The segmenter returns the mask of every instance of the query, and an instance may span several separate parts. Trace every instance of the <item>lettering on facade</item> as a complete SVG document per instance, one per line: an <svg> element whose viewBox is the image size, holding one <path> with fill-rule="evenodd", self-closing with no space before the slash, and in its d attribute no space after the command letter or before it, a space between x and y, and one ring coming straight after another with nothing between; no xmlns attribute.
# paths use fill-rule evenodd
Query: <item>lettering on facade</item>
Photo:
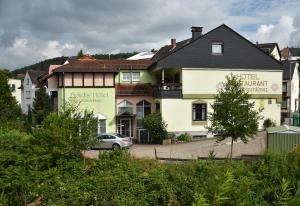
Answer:
<svg viewBox="0 0 300 206"><path fill-rule="evenodd" d="M70 98L82 102L100 102L104 99L102 98L108 98L109 96L108 92L71 92L70 94Z"/></svg>
<svg viewBox="0 0 300 206"><path fill-rule="evenodd" d="M267 93L268 91L268 87L269 81L263 80L260 79L257 74L239 74L235 75L237 76L241 79L242 83L245 88L247 92L252 93Z"/></svg>

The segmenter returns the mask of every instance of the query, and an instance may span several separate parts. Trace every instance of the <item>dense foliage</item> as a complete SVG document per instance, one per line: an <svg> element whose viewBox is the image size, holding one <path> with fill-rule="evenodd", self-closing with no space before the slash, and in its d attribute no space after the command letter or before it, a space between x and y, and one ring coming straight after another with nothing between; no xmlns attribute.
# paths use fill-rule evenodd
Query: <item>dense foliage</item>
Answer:
<svg viewBox="0 0 300 206"><path fill-rule="evenodd" d="M9 75L8 71L4 70L0 70L0 127L2 127L5 125L10 124L15 126L19 125L23 125L22 124L23 117L21 109L16 100L15 97L12 96L11 89L9 86L8 81Z"/></svg>
<svg viewBox="0 0 300 206"><path fill-rule="evenodd" d="M192 141L192 136L188 133L184 133L180 135L177 137L178 142L179 141L189 142Z"/></svg>
<svg viewBox="0 0 300 206"><path fill-rule="evenodd" d="M35 126L36 125L40 125L46 116L50 113L51 109L51 105L50 98L46 91L46 88L42 86L36 93L35 98L33 103L33 107L32 114Z"/></svg>
<svg viewBox="0 0 300 206"><path fill-rule="evenodd" d="M218 94L216 95L214 104L211 105L213 112L209 113L209 118L211 121L211 125L209 129L213 134L218 134L218 141L221 141L229 137L232 139L231 144L231 148L230 157L232 157L232 153L233 141L237 141L239 138L245 143L247 143L249 137L253 137L257 132L258 128L258 121L261 117L260 118L259 111L254 110L255 103L250 101L251 95L247 93L245 89L242 85L242 81L240 80L238 76L231 74L230 76L226 76L226 81L223 85L223 87L218 90Z"/></svg>
<svg viewBox="0 0 300 206"><path fill-rule="evenodd" d="M59 144L55 144L53 149L49 148L50 144L45 142L48 137L42 143L37 139L43 136L29 135L13 130L0 130L0 142L1 146L0 153L0 205L24 205L34 202L41 202L41 205L171 205L175 206L184 205L300 205L300 199L299 183L300 177L300 149L296 148L292 153L286 155L282 154L265 154L261 160L247 163L240 161L235 162L229 161L196 161L183 164L172 164L160 163L154 160L133 159L125 150L105 152L101 155L99 160L88 159L85 163L79 155L67 156L54 152ZM54 153L56 158L54 162Z"/></svg>
<svg viewBox="0 0 300 206"><path fill-rule="evenodd" d="M263 125L264 128L275 127L276 125L276 123L269 118L268 118L264 120Z"/></svg>
<svg viewBox="0 0 300 206"><path fill-rule="evenodd" d="M149 131L150 137L154 139L155 141L159 143L163 141L162 140L167 138L168 137L168 133L166 129L167 125L165 121L163 119L160 113L153 113L144 117L142 121L143 127Z"/></svg>

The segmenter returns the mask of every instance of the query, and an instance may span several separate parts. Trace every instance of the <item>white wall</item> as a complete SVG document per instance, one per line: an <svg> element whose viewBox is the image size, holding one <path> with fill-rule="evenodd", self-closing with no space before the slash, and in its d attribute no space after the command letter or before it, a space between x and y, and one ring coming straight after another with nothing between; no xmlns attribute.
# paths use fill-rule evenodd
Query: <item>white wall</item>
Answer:
<svg viewBox="0 0 300 206"><path fill-rule="evenodd" d="M21 93L22 93L21 89L19 89L21 86L21 80L17 79L9 79L8 83L12 89L13 85L14 85L15 90L11 92L13 93L12 94L16 99L19 105L21 106L22 100Z"/></svg>
<svg viewBox="0 0 300 206"><path fill-rule="evenodd" d="M28 112L28 106L29 104L32 109L33 102L35 97L35 92L37 89L35 84L33 84L29 75L27 71L26 74L24 78L23 84L22 95L22 109L23 113L27 114Z"/></svg>
<svg viewBox="0 0 300 206"><path fill-rule="evenodd" d="M298 111L299 103L298 105L299 91L299 82L298 65L299 67L298 62L295 66L294 73L291 82L291 111L292 113ZM289 91L289 88L288 89Z"/></svg>
<svg viewBox="0 0 300 206"><path fill-rule="evenodd" d="M212 99L161 99L161 112L163 119L168 123L167 130L170 132L182 132L186 131L196 135L196 134L200 134L207 130L207 126L211 125L210 121L205 122L201 122L203 125L193 125L192 116L192 106L193 102L200 100L207 103L207 115L212 112L211 105L215 101ZM256 102L254 109L258 111L259 108L263 109L260 115L264 118L259 121L259 128L262 129L263 121L268 118L272 119L274 121L280 126L281 104L276 102L276 99L270 99L271 102L269 102L269 99L251 99L250 101Z"/></svg>
<svg viewBox="0 0 300 206"><path fill-rule="evenodd" d="M271 95L269 94L278 95L282 95L282 71L251 70L217 69L210 69L196 68L194 69L182 69L182 82L183 94L216 94L221 85L222 82L225 82L226 75L232 74L241 76L245 88L248 89L250 94L254 94ZM259 84L259 86L253 85L254 84Z"/></svg>

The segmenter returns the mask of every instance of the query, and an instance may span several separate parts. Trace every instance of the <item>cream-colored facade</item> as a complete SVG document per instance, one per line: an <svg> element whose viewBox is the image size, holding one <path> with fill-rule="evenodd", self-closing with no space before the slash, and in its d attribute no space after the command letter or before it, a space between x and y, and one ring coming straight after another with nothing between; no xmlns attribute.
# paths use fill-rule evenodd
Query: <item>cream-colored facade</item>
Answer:
<svg viewBox="0 0 300 206"><path fill-rule="evenodd" d="M192 105L195 103L203 103L207 105L207 116L212 111L210 105L214 103L214 97L222 86L222 84L226 79L226 75L230 75L231 73L240 77L245 88L252 96L251 101L255 102L255 110L261 109L262 110L261 114L263 118L259 123L260 129L265 118L270 118L277 123L280 124L281 97L282 91L282 71L251 70L222 69L189 68L183 68L181 72L182 78L182 98L172 99L165 98L160 100L162 117L168 124L167 131L177 133L188 132L195 136L207 136L207 127L211 125L209 120L203 121L192 121Z"/></svg>

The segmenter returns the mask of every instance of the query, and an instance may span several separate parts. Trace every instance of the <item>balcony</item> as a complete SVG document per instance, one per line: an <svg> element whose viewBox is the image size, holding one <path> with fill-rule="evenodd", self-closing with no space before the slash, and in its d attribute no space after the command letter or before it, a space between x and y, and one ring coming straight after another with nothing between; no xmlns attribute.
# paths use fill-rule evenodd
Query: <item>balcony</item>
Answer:
<svg viewBox="0 0 300 206"><path fill-rule="evenodd" d="M182 84L180 83L163 83L158 85L157 85L153 87L154 95L157 98L174 98L174 99L178 98L182 98Z"/></svg>

